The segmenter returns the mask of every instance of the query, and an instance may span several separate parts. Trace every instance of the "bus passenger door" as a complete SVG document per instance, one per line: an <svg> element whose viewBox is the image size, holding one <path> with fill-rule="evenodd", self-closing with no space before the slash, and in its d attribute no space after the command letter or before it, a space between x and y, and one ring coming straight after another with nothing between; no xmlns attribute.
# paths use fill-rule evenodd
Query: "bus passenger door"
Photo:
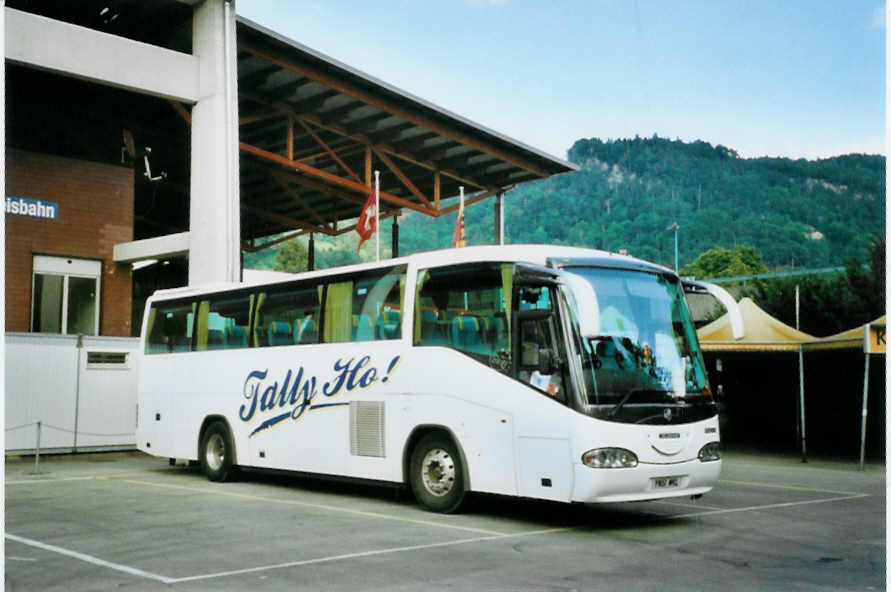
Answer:
<svg viewBox="0 0 891 592"><path fill-rule="evenodd" d="M518 489L521 496L565 501L569 501L573 485L573 474L569 423L570 409L566 406L569 384L566 360L566 349L559 323L555 287L541 284L527 285L516 285L514 324L515 369L517 378L529 386L529 392L524 394L524 411L518 414L516 421L516 444Z"/></svg>

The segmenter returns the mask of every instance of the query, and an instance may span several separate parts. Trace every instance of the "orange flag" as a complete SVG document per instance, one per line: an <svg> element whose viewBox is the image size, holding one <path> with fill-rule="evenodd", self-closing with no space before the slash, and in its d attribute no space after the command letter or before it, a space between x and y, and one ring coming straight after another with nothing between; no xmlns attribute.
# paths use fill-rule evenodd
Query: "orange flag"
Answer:
<svg viewBox="0 0 891 592"><path fill-rule="evenodd" d="M463 189L462 187L461 199L452 240L454 247L466 247L466 239L464 215L464 208Z"/></svg>

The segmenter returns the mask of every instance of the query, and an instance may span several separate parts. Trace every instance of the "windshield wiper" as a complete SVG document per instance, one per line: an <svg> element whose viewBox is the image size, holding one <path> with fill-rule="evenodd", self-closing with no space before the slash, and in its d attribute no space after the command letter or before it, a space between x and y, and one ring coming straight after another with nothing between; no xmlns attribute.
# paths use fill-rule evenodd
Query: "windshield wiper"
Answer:
<svg viewBox="0 0 891 592"><path fill-rule="evenodd" d="M634 395L642 392L657 393L667 395L667 391L640 387L630 389L616 405L612 409L609 414L612 417L616 416L622 408Z"/></svg>

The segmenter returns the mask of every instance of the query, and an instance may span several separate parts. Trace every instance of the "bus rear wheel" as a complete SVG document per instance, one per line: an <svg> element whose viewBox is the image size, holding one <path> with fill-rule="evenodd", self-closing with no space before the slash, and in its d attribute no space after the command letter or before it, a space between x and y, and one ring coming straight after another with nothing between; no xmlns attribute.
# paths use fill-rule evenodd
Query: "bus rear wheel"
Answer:
<svg viewBox="0 0 891 592"><path fill-rule="evenodd" d="M433 433L423 437L415 447L412 453L409 472L411 488L419 504L427 510L442 513L456 512L464 501L466 493L464 487L463 468L457 448L451 439L441 434Z"/></svg>
<svg viewBox="0 0 891 592"><path fill-rule="evenodd" d="M235 450L229 430L225 423L217 420L208 425L202 434L199 449L199 458L202 469L209 480L219 482L230 480L235 476L235 467L233 463Z"/></svg>

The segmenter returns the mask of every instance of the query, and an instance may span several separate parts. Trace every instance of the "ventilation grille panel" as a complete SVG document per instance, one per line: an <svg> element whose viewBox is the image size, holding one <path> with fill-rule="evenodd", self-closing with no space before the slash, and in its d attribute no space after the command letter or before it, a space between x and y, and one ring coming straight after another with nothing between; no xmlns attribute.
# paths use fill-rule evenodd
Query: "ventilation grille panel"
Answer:
<svg viewBox="0 0 891 592"><path fill-rule="evenodd" d="M350 406L350 454L356 456L379 457L385 457L384 436L384 403L380 401L351 401Z"/></svg>

